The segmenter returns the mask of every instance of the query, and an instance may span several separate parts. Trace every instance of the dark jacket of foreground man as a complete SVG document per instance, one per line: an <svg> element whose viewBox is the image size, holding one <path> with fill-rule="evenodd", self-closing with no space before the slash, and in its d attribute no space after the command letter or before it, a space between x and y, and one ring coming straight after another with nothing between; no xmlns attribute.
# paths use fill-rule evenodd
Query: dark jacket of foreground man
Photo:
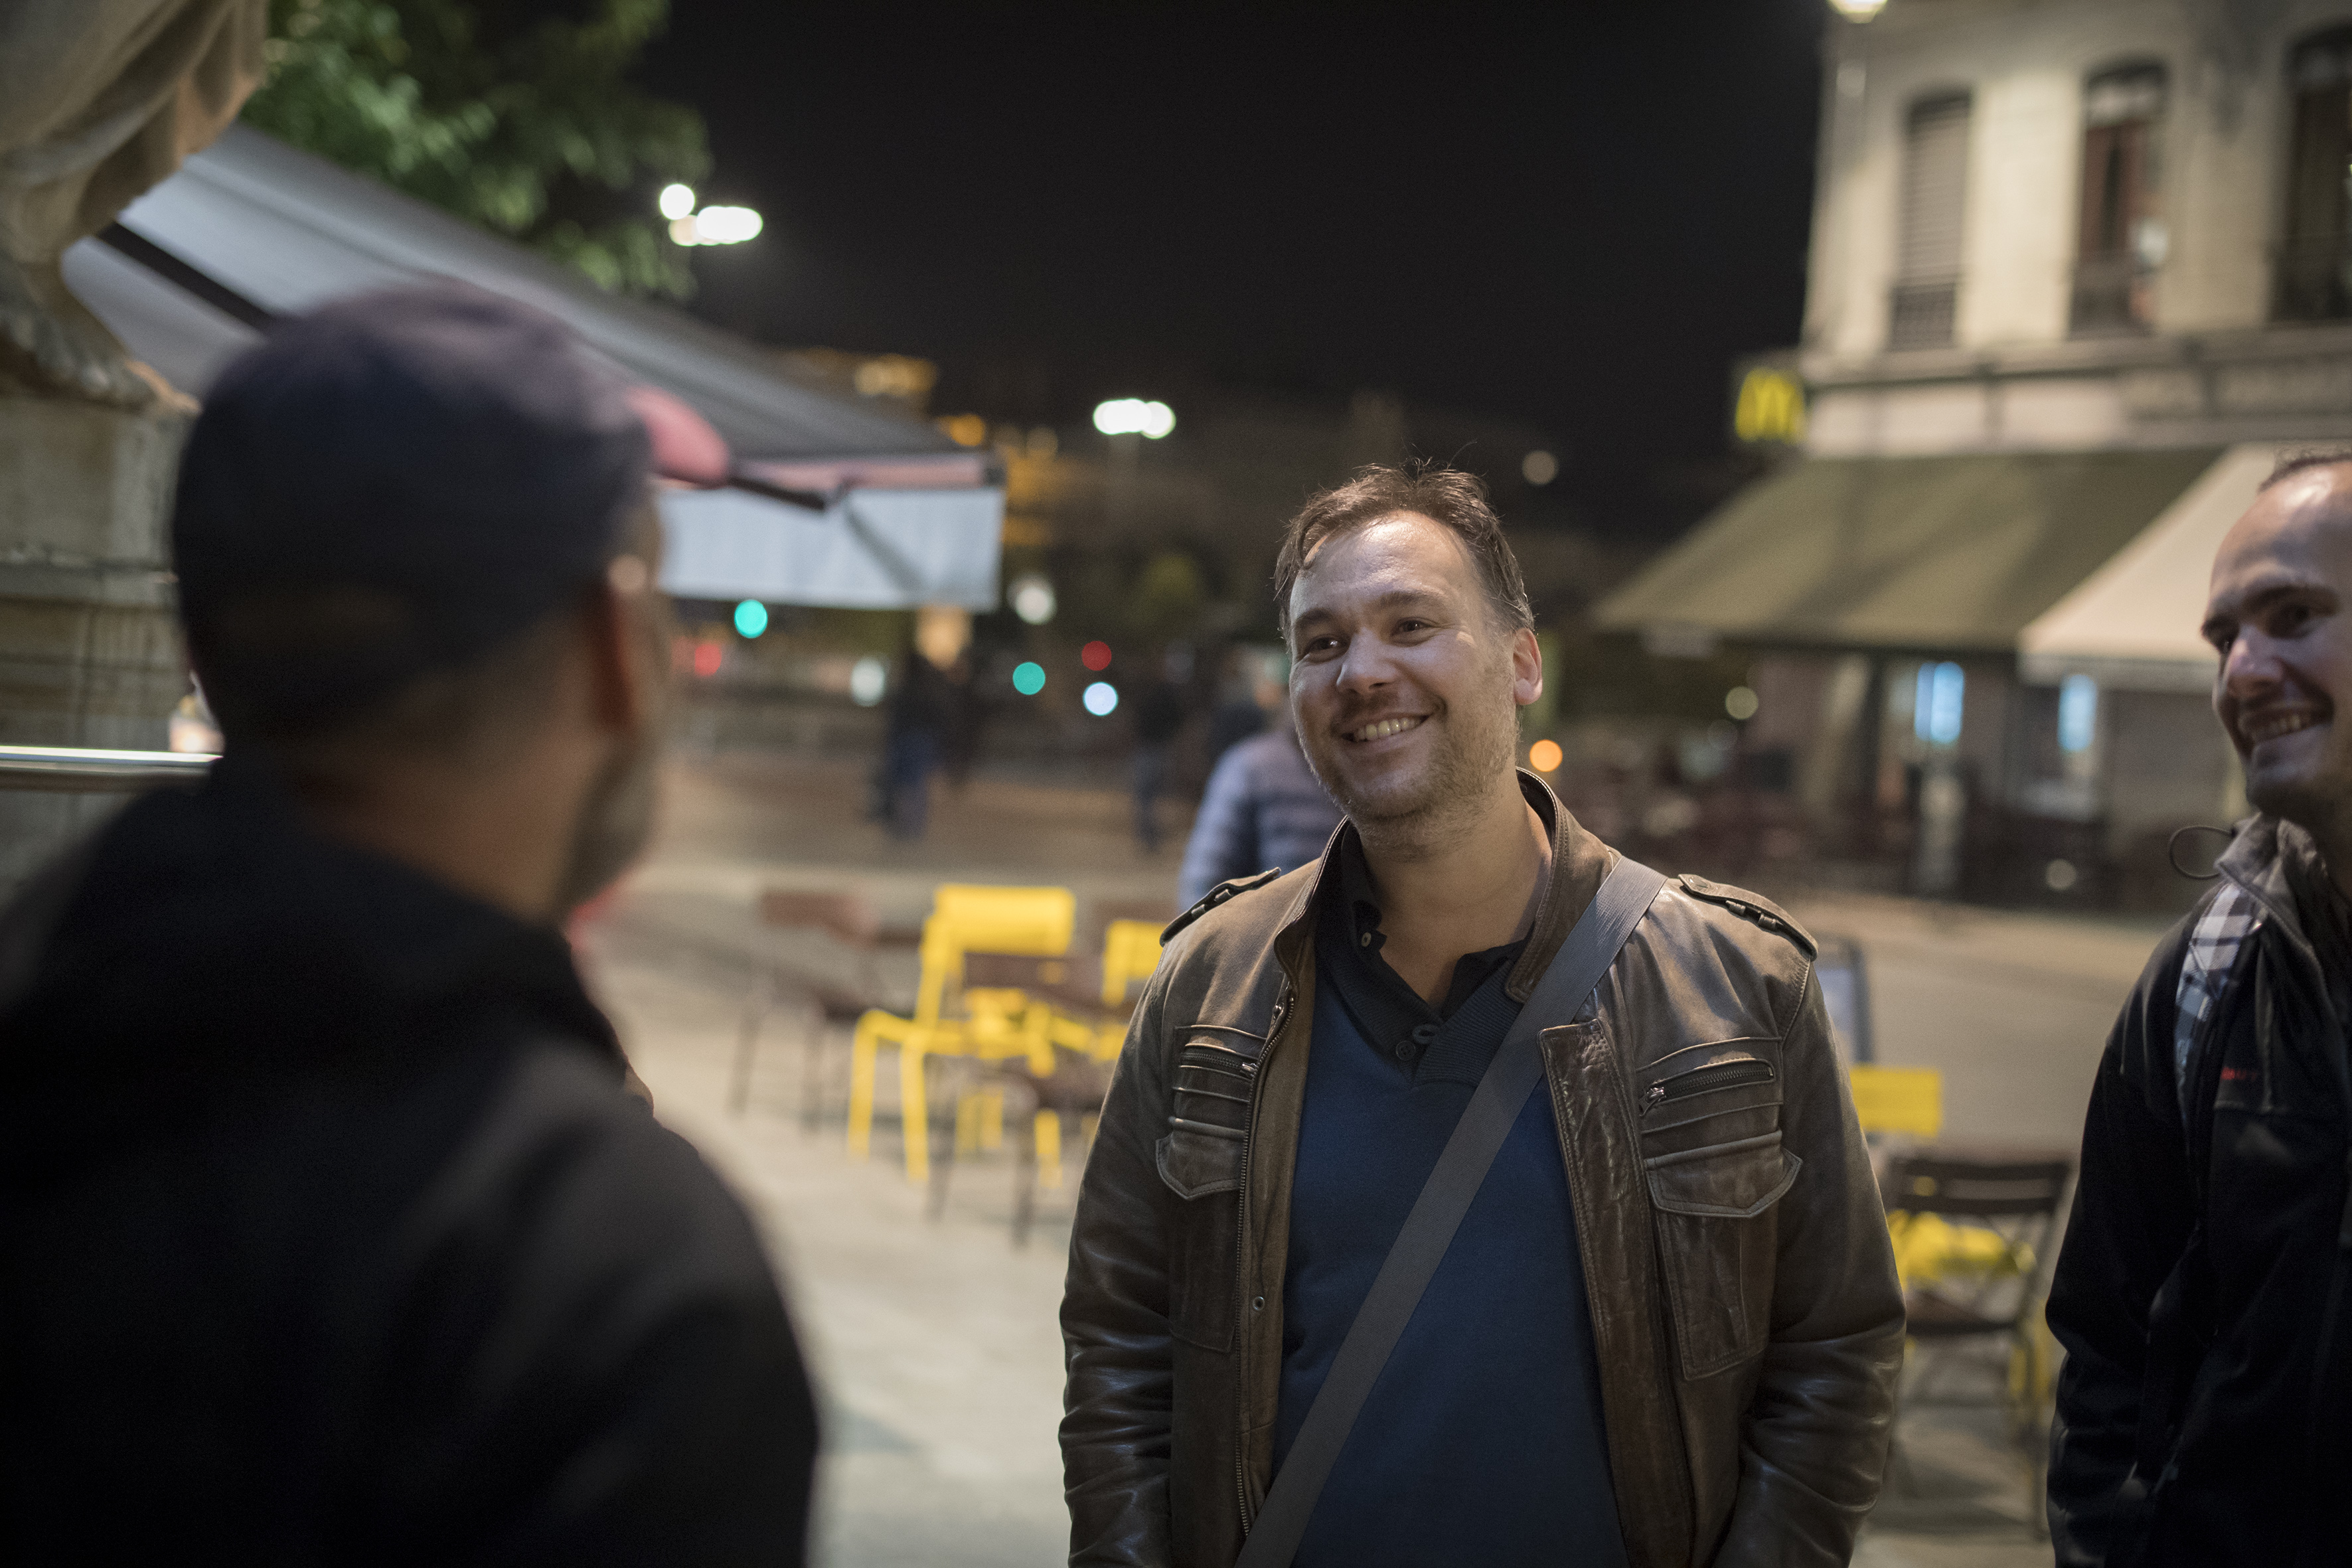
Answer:
<svg viewBox="0 0 2352 1568"><path fill-rule="evenodd" d="M1812 976L1811 942L1775 910L1745 894L1687 878L1662 893L1598 990L1598 1011L1551 1024L1540 1039L1588 1287L1613 1491L1632 1568L1843 1564L1880 1483L1905 1322L1885 1219ZM1283 1349L1282 1305L1292 1182L1314 1005L1316 916L1331 852L1322 861L1222 901L1172 939L1138 1007L1080 1194L1063 1318L1070 1366L1064 1443L1075 1564L1217 1568L1233 1562L1270 1484ZM1554 833L1554 874L1508 991L1522 1003L1615 859L1529 775L1522 775ZM1189 1091L1177 1072L1194 1050L1239 1053L1254 1064L1247 1105ZM1710 1067L1752 1056L1773 1069L1702 1097L1651 1090Z"/></svg>
<svg viewBox="0 0 2352 1568"><path fill-rule="evenodd" d="M31 885L0 921L0 1560L15 1563L796 1564L802 1563L815 1420L794 1339L747 1216L690 1149L624 1092L625 1062L555 931L526 925L381 858L306 837L271 788L225 763L203 790L152 794Z"/></svg>
<svg viewBox="0 0 2352 1568"><path fill-rule="evenodd" d="M2220 866L2225 879L2160 943L2112 1030L2087 1114L2080 1184L2047 1308L2048 1322L2068 1353L2058 1388L2049 1509L2057 1561L2067 1568L2221 1567L2352 1562L2352 1531L2339 1493L2352 1441L2352 1404L2322 1394L2320 1348L2332 1275L2352 1237L2347 1228L2347 1151L2352 1119L2345 1008L2352 971L2343 906L2304 830L2262 816L2242 828ZM2214 900L2236 887L2249 896L2259 922L2244 939L2194 1058L2178 1058L2178 990L2192 932ZM2352 1327L2341 1322L2330 1353L2340 1390ZM2205 1151L2202 1171L2191 1172L2190 1150ZM2308 1531L2317 1555L2297 1559Z"/></svg>

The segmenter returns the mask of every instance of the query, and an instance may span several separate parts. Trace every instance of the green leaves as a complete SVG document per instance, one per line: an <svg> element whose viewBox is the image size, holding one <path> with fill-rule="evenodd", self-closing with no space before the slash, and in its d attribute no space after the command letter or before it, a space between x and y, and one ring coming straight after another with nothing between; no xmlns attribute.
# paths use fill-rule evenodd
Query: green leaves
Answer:
<svg viewBox="0 0 2352 1568"><path fill-rule="evenodd" d="M243 117L260 129L552 257L614 292L688 297L694 284L683 253L665 241L653 194L669 182L700 185L711 167L701 118L690 108L653 98L624 80L644 46L667 25L668 0L590 0L584 21L540 20L502 27L499 8L447 0L270 0L269 81L247 101Z"/></svg>

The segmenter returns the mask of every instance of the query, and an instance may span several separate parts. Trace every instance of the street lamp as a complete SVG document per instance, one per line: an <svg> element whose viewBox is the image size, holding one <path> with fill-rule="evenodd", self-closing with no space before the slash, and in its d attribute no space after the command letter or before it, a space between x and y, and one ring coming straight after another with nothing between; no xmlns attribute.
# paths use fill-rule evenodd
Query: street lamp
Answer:
<svg viewBox="0 0 2352 1568"><path fill-rule="evenodd" d="M1883 9L1887 0L1830 0L1833 6L1849 20L1858 23L1865 23L1871 20Z"/></svg>
<svg viewBox="0 0 2352 1568"><path fill-rule="evenodd" d="M752 208L727 205L708 205L696 210L697 193L684 184L672 184L662 190L657 198L658 210L668 222L671 240L683 247L736 244L756 237L763 226L761 216Z"/></svg>
<svg viewBox="0 0 2352 1568"><path fill-rule="evenodd" d="M1158 440L1171 433L1176 421L1173 412L1165 403L1134 398L1123 398L1107 401L1097 405L1093 413L1093 424L1104 435L1140 434L1149 439Z"/></svg>

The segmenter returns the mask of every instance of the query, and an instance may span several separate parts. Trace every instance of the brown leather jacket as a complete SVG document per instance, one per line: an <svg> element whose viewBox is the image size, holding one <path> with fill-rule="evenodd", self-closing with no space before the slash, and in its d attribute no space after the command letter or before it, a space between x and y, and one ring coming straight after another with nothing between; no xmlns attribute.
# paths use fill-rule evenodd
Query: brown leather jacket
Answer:
<svg viewBox="0 0 2352 1568"><path fill-rule="evenodd" d="M1687 877L1663 891L1599 988L1597 1006L1540 1036L1588 1287L1614 1489L1632 1568L1843 1563L1880 1484L1905 1323L1887 1231L1812 973L1811 940L1769 903ZM1138 1006L1080 1193L1063 1314L1068 1371L1063 1442L1075 1564L1217 1568L1232 1563L1271 1481L1291 1186L1313 1016L1317 896L1339 840L1319 862L1263 885L1220 889L1172 938ZM1523 1002L1615 859L1538 780L1522 784L1554 831L1554 870L1508 991ZM1245 1071L1249 1102L1199 1092L1231 1077L1178 1070L1196 1061Z"/></svg>

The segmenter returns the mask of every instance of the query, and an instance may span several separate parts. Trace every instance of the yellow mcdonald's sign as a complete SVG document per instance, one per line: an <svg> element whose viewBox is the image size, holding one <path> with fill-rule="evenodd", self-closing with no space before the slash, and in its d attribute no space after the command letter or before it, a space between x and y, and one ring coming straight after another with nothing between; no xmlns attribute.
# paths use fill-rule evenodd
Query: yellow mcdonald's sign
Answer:
<svg viewBox="0 0 2352 1568"><path fill-rule="evenodd" d="M1736 400L1733 426L1735 434L1741 441L1799 444L1805 438L1807 415L1803 384L1786 372L1765 364L1750 368L1740 382Z"/></svg>

